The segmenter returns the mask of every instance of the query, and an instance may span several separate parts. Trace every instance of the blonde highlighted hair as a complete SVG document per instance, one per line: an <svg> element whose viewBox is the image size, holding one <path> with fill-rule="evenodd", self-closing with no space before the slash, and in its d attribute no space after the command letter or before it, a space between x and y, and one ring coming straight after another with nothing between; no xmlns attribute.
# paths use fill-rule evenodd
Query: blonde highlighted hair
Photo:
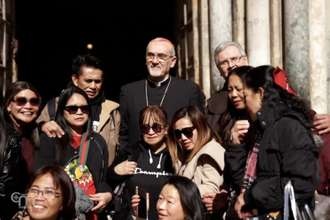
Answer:
<svg viewBox="0 0 330 220"><path fill-rule="evenodd" d="M203 112L201 112L197 107L191 106L187 106L189 107L184 107L178 110L174 115L169 125L168 132L168 146L174 168L179 161L183 164L188 162L209 142L213 139L219 142L220 139L216 131L210 126L205 117ZM186 118L191 121L191 122L198 133L197 138L194 149L190 152L185 151L185 150L180 144L178 140L176 139L174 131L175 131L175 126L176 122L182 118Z"/></svg>

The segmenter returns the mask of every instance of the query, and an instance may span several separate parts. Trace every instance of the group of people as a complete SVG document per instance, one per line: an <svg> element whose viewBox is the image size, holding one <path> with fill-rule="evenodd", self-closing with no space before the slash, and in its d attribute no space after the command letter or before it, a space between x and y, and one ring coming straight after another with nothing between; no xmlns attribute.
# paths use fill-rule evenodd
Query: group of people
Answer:
<svg viewBox="0 0 330 220"><path fill-rule="evenodd" d="M6 212L0 212L0 219L58 219L115 219L133 219L139 216L138 206L146 207L149 220L166 219L178 220L189 219L203 220L210 219L282 219L284 202L283 195L286 184L291 180L298 205L314 207L314 195L316 188L321 194L326 191L328 178L323 174L326 169L319 157L327 143L326 138L330 128L330 115L317 114L291 90L285 71L269 65L254 67L248 65L248 58L241 46L234 42L223 42L216 48L214 56L215 62L226 82L223 88L204 103L198 84L169 75L176 63L175 46L166 38L156 38L150 41L146 49L146 63L149 74L146 79L122 86L119 104L106 99L102 87L104 80L105 70L100 60L92 55L79 55L74 59L72 80L59 96L49 101L40 113L41 97L35 87L27 82L14 82L6 91L4 98L0 96L0 153L0 206L6 208ZM12 197L14 192L26 193L27 208L15 214L20 207ZM138 188L147 192L146 204L139 204L143 202ZM318 136L324 140L323 147L318 147Z"/></svg>

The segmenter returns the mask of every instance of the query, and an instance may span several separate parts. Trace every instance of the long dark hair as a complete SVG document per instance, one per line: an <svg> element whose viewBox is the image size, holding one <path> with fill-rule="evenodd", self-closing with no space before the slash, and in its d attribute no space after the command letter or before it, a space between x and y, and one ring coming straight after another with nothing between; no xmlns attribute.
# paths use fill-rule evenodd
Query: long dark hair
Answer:
<svg viewBox="0 0 330 220"><path fill-rule="evenodd" d="M253 92L257 92L260 87L264 89L264 96L262 102L261 110L267 108L271 108L276 106L281 103L285 104L288 108L301 114L308 124L307 126L311 128L312 121L312 117L310 113L310 109L305 101L290 93L286 90L274 83L273 71L276 69L272 66L268 65L265 65L254 68L246 74L245 81L245 87L252 89Z"/></svg>
<svg viewBox="0 0 330 220"><path fill-rule="evenodd" d="M76 218L75 202L76 198L73 184L70 179L68 175L61 166L55 165L47 165L38 169L31 179L29 184L29 188L31 187L35 180L47 174L51 174L54 184L55 188L60 188L62 192L61 195L63 197L62 202L63 200L62 208L57 217L58 220L62 219L63 220L72 220Z"/></svg>
<svg viewBox="0 0 330 220"><path fill-rule="evenodd" d="M90 110L88 114L89 118L87 122L84 127L84 132L88 132L87 140L91 137L92 130L91 111L91 105L90 100L85 92L81 89L73 85L72 85L62 92L59 98L58 105L55 118L56 123L64 130L65 134L60 138L56 138L56 160L58 161L65 151L66 148L73 139L69 123L66 120L64 116L65 106L66 106L69 99L75 94L79 94L83 96L86 100L88 104Z"/></svg>
<svg viewBox="0 0 330 220"><path fill-rule="evenodd" d="M236 109L234 105L232 103L228 98L227 106L227 110L223 113L219 120L219 130L220 142L223 146L227 145L224 143L226 143L230 140L231 130L237 120L245 118L246 112L245 110L240 110ZM252 69L254 68L251 66L241 66L230 71L228 75L227 80L224 86L225 89L227 90L229 78L233 75L237 75L241 80L243 85L245 78L246 73Z"/></svg>
<svg viewBox="0 0 330 220"><path fill-rule="evenodd" d="M180 196L180 200L181 202L182 208L186 216L186 220L205 220L204 209L204 205L203 205L199 189L198 188L194 182L188 178L183 176L171 176L171 177L166 180L168 181L164 184L166 185L170 185L174 186L177 190Z"/></svg>
<svg viewBox="0 0 330 220"><path fill-rule="evenodd" d="M170 152L173 164L174 166L178 160L183 163L188 162L195 156L198 151L214 138L218 143L220 139L216 131L211 127L207 121L203 112L194 106L187 106L189 107L184 107L178 110L174 115L169 125L168 132L168 140L167 138L169 151ZM186 118L190 120L193 125L198 132L198 136L196 142L196 146L188 156L180 145L175 137L174 131L175 129L175 123L182 118Z"/></svg>
<svg viewBox="0 0 330 220"><path fill-rule="evenodd" d="M7 110L7 106L9 106L14 97L20 92L24 90L29 90L33 91L38 98L42 98L41 97L38 91L31 83L23 81L16 81L9 86L6 91L4 99L4 117L7 124L13 128L15 128L14 122L12 120L8 111ZM22 136L26 137L30 140L32 145L37 148L40 146L40 142L38 128L37 129L36 118L35 120L25 126Z"/></svg>
<svg viewBox="0 0 330 220"><path fill-rule="evenodd" d="M0 93L1 91L0 98L0 130L3 132L0 132L0 171L1 173L3 168L4 162L4 154L6 145L6 141L7 137L5 130L6 132L6 124L4 118L4 102L2 90L2 88L0 85Z"/></svg>

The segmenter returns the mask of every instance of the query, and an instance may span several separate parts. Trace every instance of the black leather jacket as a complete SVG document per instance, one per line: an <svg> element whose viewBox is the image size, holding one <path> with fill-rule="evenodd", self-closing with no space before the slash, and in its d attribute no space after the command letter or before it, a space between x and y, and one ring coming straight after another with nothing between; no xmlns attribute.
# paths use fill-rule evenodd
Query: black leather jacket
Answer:
<svg viewBox="0 0 330 220"><path fill-rule="evenodd" d="M19 199L21 195L25 193L26 186L28 181L26 163L23 157L22 152L22 144L21 137L16 133L12 133L14 134L8 136L5 149L5 156L3 169L0 174L0 205L1 209L6 210L5 212L0 211L0 219L11 219L15 213L19 210L20 206L25 206L25 204L19 204ZM17 195L17 197L13 197L13 195Z"/></svg>

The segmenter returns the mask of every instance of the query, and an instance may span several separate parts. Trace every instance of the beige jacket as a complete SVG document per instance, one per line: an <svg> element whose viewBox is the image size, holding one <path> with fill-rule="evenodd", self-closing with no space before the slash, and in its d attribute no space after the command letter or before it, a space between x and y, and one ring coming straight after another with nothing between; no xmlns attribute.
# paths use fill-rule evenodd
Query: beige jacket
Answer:
<svg viewBox="0 0 330 220"><path fill-rule="evenodd" d="M119 135L121 120L120 114L118 108L119 108L119 104L115 102L108 100L104 101L101 106L102 107L101 112L100 119L98 127L98 131L102 136L105 140L107 144L109 153L109 165L111 165L114 159L117 150L119 146ZM40 115L36 121L38 125L42 121L46 122L50 121L50 117L48 111L48 105L46 104ZM57 96L56 101L56 107L57 109L58 98ZM113 118L111 114L111 113L113 110Z"/></svg>
<svg viewBox="0 0 330 220"><path fill-rule="evenodd" d="M220 193L220 186L223 182L224 158L225 149L217 142L213 139L204 146L188 163L181 166L180 162L175 165L176 174L179 175L184 176L192 180L197 186L202 196L206 193Z"/></svg>

